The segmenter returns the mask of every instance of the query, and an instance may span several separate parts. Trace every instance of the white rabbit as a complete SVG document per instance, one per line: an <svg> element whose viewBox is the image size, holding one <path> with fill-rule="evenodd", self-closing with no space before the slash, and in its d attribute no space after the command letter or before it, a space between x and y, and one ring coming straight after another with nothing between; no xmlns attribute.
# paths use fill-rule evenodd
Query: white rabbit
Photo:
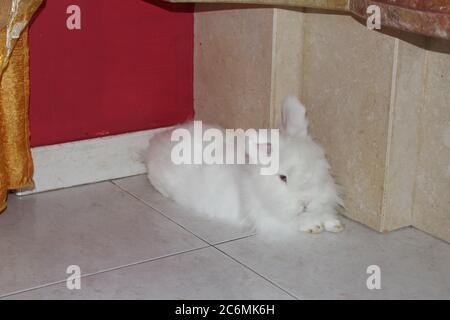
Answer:
<svg viewBox="0 0 450 320"><path fill-rule="evenodd" d="M288 96L283 104L283 118L279 141L279 169L276 175L261 175L257 165L236 165L222 164L206 165L184 164L176 165L171 159L171 152L175 142L171 142L171 135L174 129L183 127L193 133L193 123L188 123L158 134L151 139L146 161L149 180L160 193L198 214L212 218L216 218L236 224L250 223L261 233L291 234L295 230L317 233L324 231L338 232L343 230L343 226L336 216L336 207L343 205L334 182L329 172L330 168L322 148L312 140L307 131L308 125L303 106L296 97ZM204 129L212 127L203 125Z"/></svg>

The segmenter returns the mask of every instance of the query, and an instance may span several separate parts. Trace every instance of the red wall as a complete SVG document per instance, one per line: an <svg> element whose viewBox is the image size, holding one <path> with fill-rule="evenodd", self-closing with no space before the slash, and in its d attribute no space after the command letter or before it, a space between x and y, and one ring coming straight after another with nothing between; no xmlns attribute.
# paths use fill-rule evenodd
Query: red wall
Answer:
<svg viewBox="0 0 450 320"><path fill-rule="evenodd" d="M31 85L30 108L31 140L33 147L166 126L182 122L193 117L193 7L189 5L170 5L157 1L127 0L47 0L32 24L30 31L30 69ZM81 30L70 30L66 27L67 7L74 4L81 7Z"/></svg>

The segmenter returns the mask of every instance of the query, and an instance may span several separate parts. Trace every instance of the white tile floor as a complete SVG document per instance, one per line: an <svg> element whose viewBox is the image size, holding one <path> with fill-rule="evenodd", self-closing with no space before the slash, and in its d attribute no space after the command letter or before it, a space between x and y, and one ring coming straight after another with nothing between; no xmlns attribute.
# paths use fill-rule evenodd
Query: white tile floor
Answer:
<svg viewBox="0 0 450 320"><path fill-rule="evenodd" d="M248 231L193 217L184 210L163 198L152 189L143 175L129 178L18 198L11 195L8 210L0 216L0 298L9 299L316 299L324 298L343 299L405 298L450 299L450 245L416 230L408 228L385 235L379 234L346 219L346 230L340 234L325 233L318 235L300 234L289 244L270 243ZM82 271L81 290L67 290L65 280L68 276L65 271L69 265L79 265ZM366 270L369 265L378 265L381 269L381 290L368 290L366 286Z"/></svg>

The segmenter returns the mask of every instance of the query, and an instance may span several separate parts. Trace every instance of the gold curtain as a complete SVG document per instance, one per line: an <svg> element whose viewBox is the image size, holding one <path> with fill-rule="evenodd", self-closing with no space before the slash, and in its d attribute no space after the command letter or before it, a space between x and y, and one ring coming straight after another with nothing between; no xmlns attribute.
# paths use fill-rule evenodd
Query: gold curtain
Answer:
<svg viewBox="0 0 450 320"><path fill-rule="evenodd" d="M6 208L6 201L8 190L17 189L32 186L33 167L30 148L28 115L29 95L29 67L28 34L27 26L32 16L43 0L0 0L0 213Z"/></svg>

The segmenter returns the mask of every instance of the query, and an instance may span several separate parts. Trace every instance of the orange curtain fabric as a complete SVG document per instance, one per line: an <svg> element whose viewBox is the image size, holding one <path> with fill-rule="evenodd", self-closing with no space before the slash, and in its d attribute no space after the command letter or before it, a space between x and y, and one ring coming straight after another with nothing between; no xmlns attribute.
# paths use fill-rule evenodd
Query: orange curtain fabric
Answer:
<svg viewBox="0 0 450 320"><path fill-rule="evenodd" d="M32 185L33 166L30 148L28 112L29 102L29 66L28 33L26 27L33 14L43 0L9 0L9 10L2 9L2 13L6 12L8 16L3 18L6 22L6 26L0 26L0 213L6 208L6 201L8 190L24 188ZM1 4L5 5L7 0L0 0Z"/></svg>

